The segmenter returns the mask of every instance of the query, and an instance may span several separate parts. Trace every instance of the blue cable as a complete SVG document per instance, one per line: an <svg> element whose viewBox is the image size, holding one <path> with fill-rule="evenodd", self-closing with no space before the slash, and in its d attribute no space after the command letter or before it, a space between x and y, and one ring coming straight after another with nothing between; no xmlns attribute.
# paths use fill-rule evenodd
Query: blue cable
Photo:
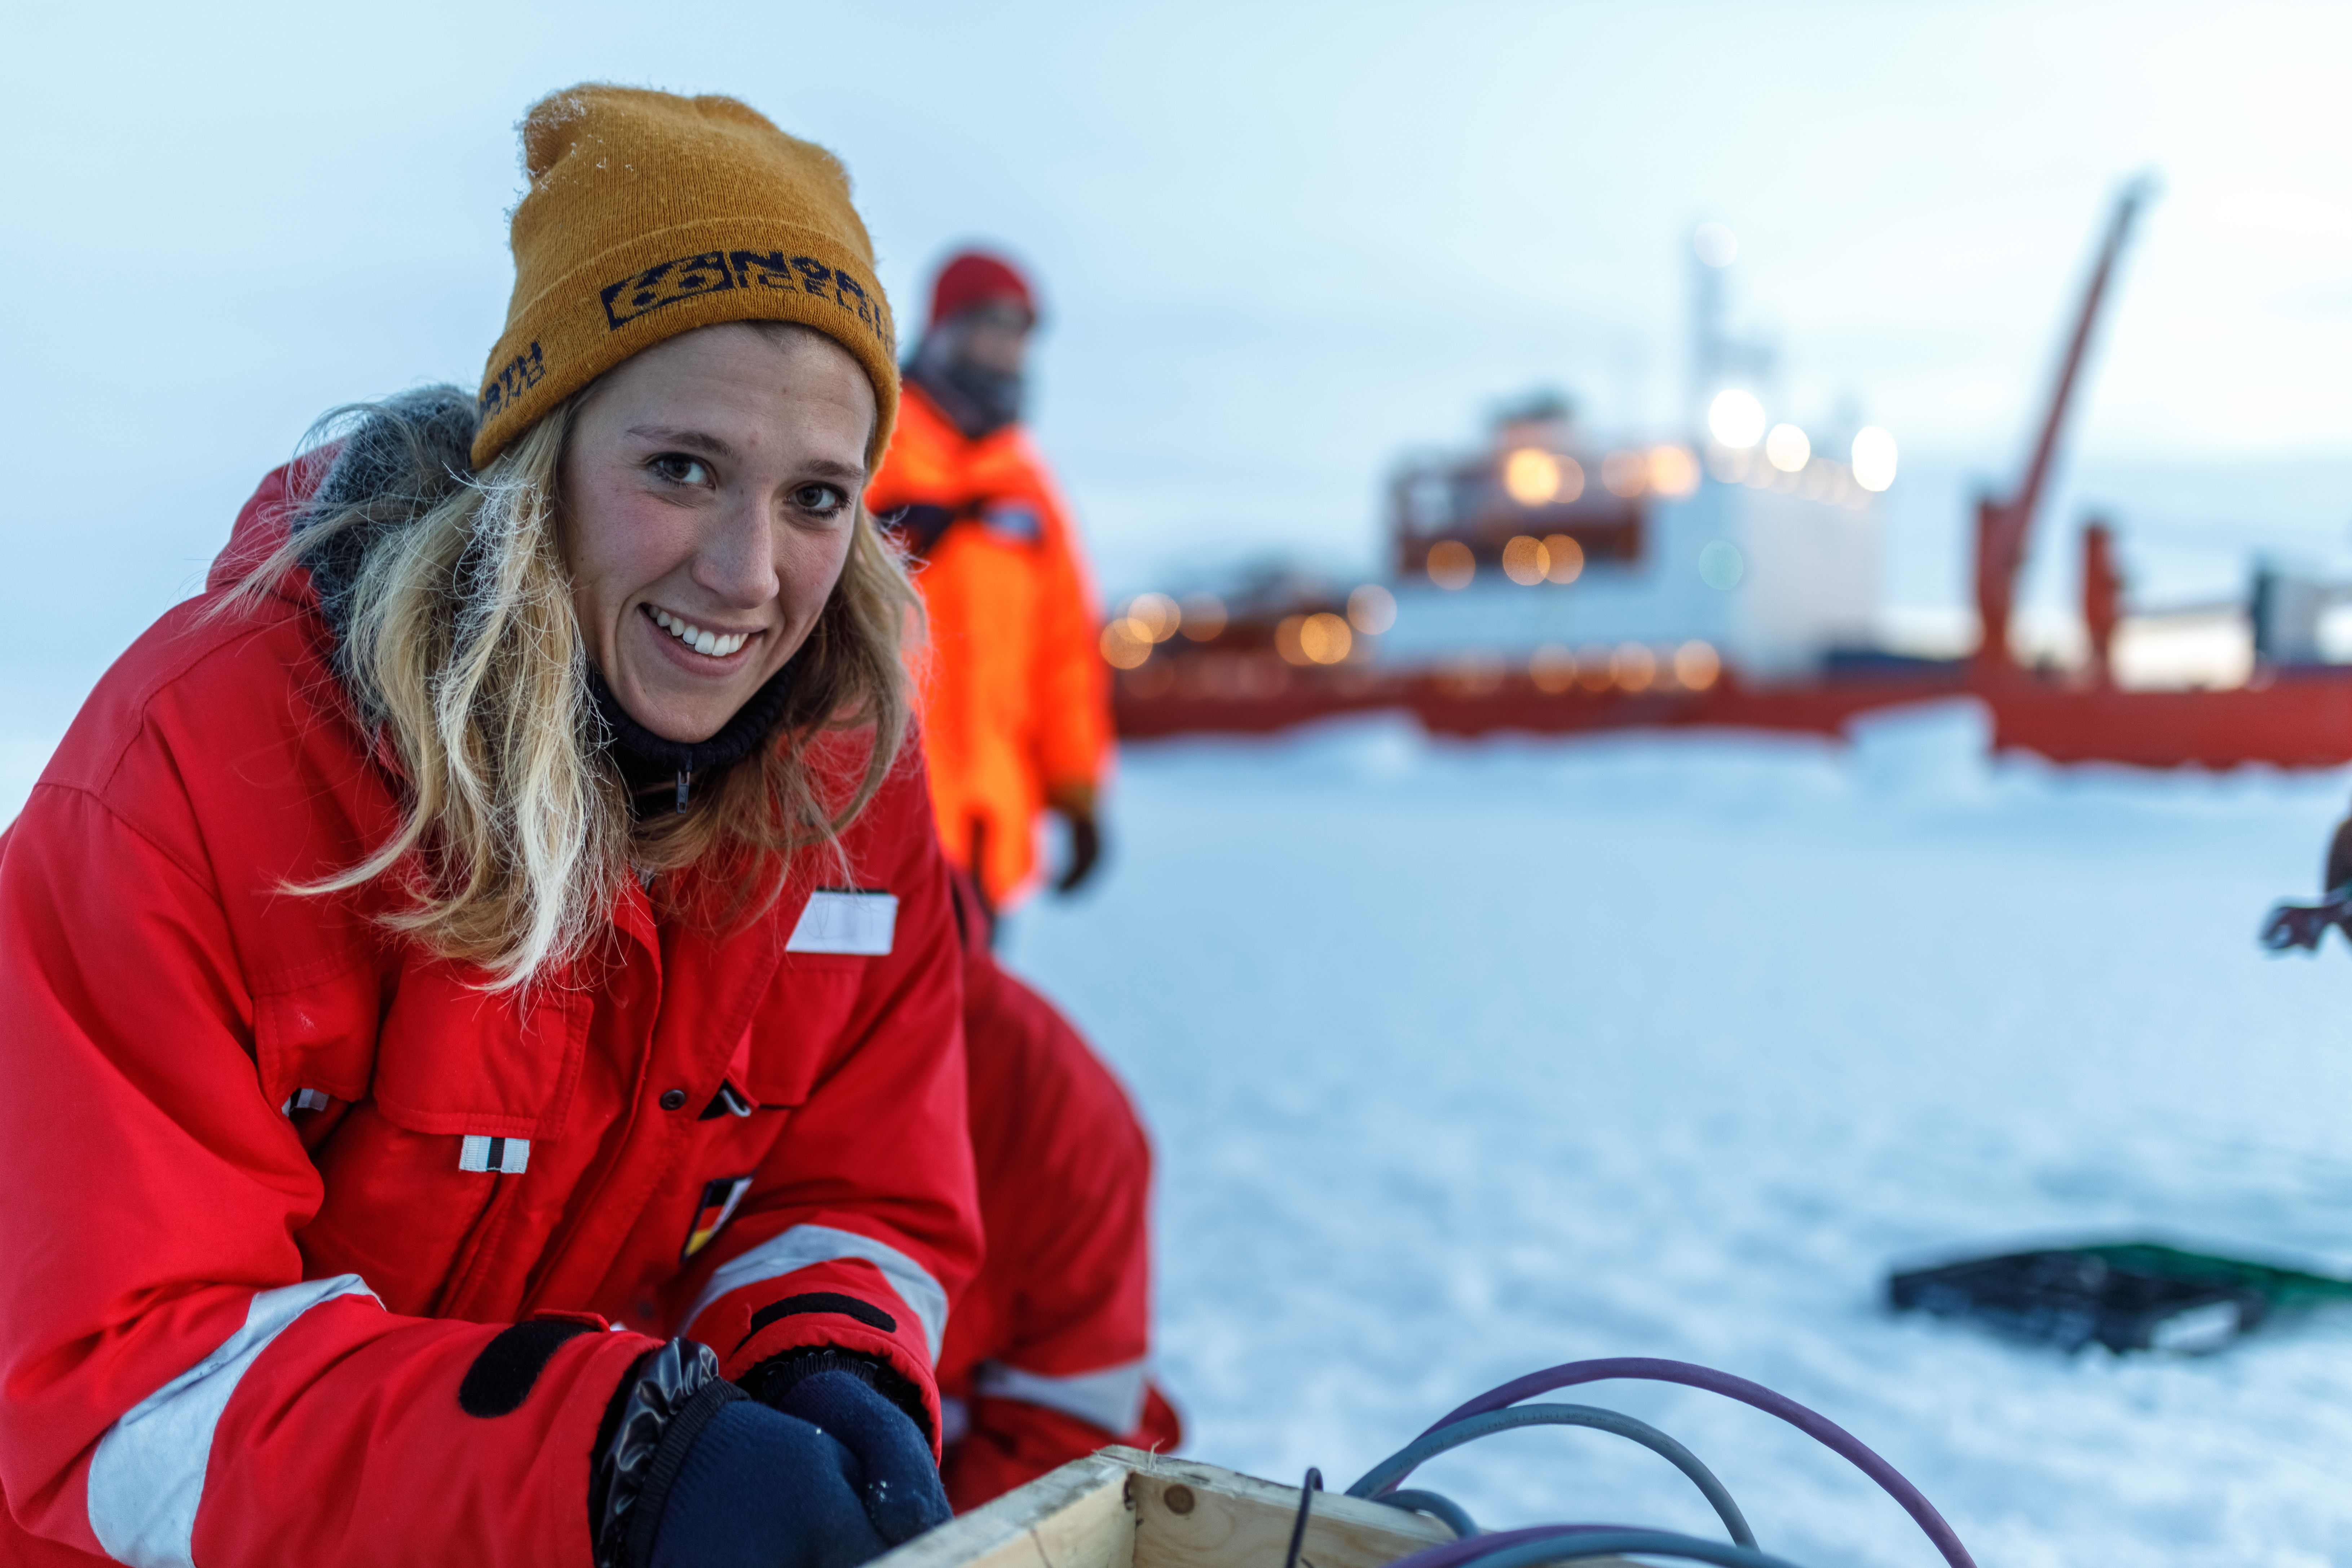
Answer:
<svg viewBox="0 0 2352 1568"><path fill-rule="evenodd" d="M1541 1425L1586 1426L1629 1438L1664 1457L1697 1486L1738 1546L1753 1550L1757 1542L1734 1499L1711 1471L1678 1441L1645 1423L1612 1410L1573 1404L1545 1404L1512 1406L1470 1416L1430 1431L1370 1469L1347 1490L1350 1497L1373 1498L1404 1479L1414 1468L1438 1454L1503 1430Z"/></svg>
<svg viewBox="0 0 2352 1568"><path fill-rule="evenodd" d="M1420 1489L1400 1489L1373 1500L1402 1510L1433 1516L1452 1529L1458 1539L1468 1539L1484 1533L1465 1509L1442 1494Z"/></svg>
<svg viewBox="0 0 2352 1568"><path fill-rule="evenodd" d="M1461 1564L1475 1563L1481 1568L1534 1568L1538 1565L1635 1552L1718 1564L1725 1568L1798 1568L1787 1560L1745 1546L1727 1544L1668 1531L1626 1529L1570 1527L1543 1539L1502 1545L1491 1551L1456 1561ZM1407 1558L1391 1568L1409 1568L1414 1559Z"/></svg>

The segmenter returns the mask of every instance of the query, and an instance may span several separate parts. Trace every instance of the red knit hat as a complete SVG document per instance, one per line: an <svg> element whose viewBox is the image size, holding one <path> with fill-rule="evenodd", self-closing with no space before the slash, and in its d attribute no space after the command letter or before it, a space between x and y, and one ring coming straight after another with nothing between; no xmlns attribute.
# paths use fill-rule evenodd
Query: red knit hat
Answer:
<svg viewBox="0 0 2352 1568"><path fill-rule="evenodd" d="M974 307L1001 300L1016 303L1034 320L1038 312L1029 283L1011 263L993 254L970 249L954 256L940 268L934 284L929 320L933 326Z"/></svg>

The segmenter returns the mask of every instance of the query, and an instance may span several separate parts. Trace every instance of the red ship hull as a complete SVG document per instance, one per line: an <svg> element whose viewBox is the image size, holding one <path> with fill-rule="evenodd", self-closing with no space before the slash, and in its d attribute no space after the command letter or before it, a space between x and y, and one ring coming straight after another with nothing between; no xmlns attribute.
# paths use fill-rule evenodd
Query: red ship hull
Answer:
<svg viewBox="0 0 2352 1568"><path fill-rule="evenodd" d="M1713 727L1837 736L1857 714L1963 695L1979 697L1991 710L1995 746L2032 752L2054 762L2222 768L2257 763L2286 767L2328 767L2352 763L2352 668L2281 672L2229 690L2123 690L2009 671L1952 670L1834 679L1798 685L1752 686L1727 677L1704 691L1542 690L1525 674L1467 678L1437 674L1386 675L1357 670L1311 671L1276 666L1254 673L1247 689L1202 690L1181 679L1120 681L1115 709L1121 736L1138 740L1191 733L1267 733L1337 715L1381 711L1409 712L1433 733L1469 736L1507 731L1558 735L1636 728Z"/></svg>

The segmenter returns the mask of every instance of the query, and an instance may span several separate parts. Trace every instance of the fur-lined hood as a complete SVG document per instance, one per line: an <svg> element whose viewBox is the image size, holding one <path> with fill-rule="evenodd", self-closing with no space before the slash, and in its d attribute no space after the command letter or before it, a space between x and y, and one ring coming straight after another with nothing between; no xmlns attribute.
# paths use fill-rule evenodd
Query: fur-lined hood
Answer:
<svg viewBox="0 0 2352 1568"><path fill-rule="evenodd" d="M348 619L349 597L365 555L376 542L412 521L448 491L452 478L470 479L469 448L478 425L473 397L456 385L441 384L419 388L364 407L348 432L313 447L273 475L240 513L229 541L208 573L207 588L217 591L235 588L292 533L299 536L312 521L356 504L370 513L364 523L328 541L308 557L309 588L340 646Z"/></svg>

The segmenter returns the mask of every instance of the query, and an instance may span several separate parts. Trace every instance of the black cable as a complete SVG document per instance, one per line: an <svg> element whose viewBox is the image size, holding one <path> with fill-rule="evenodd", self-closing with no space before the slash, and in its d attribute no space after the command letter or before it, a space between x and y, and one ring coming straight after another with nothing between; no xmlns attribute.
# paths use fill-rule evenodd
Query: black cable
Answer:
<svg viewBox="0 0 2352 1568"><path fill-rule="evenodd" d="M1670 1461L1696 1485L1718 1515L1736 1544L1751 1550L1757 1542L1735 1500L1710 1470L1677 1441L1647 1424L1612 1410L1579 1405L1546 1404L1512 1406L1472 1416L1432 1430L1374 1467L1348 1489L1348 1496L1371 1498L1402 1481L1421 1464L1441 1453L1500 1431L1538 1425L1579 1426L1606 1431L1639 1443Z"/></svg>
<svg viewBox="0 0 2352 1568"><path fill-rule="evenodd" d="M1306 1472L1301 1489L1301 1500L1294 1523L1284 1568L1298 1568L1309 1514L1315 1494L1324 1488L1319 1468L1310 1467Z"/></svg>

